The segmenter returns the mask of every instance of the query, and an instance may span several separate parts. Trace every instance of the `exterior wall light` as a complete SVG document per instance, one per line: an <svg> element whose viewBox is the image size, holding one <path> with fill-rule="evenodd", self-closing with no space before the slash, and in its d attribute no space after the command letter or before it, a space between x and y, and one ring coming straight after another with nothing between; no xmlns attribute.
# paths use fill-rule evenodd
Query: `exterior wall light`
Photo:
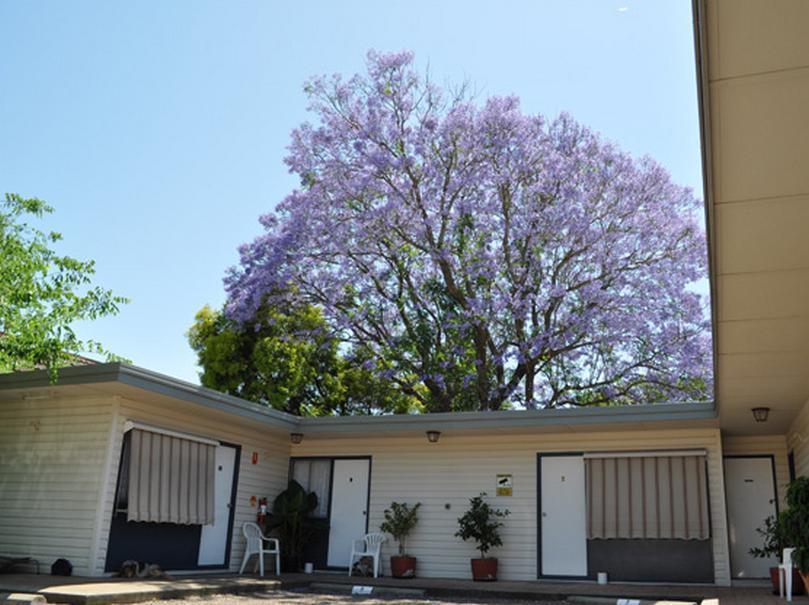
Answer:
<svg viewBox="0 0 809 605"><path fill-rule="evenodd" d="M434 430L427 430L426 433L427 438L430 443L437 443L439 440L441 433L440 431Z"/></svg>
<svg viewBox="0 0 809 605"><path fill-rule="evenodd" d="M304 437L303 433L290 433L290 439L291 443L296 445L301 443Z"/></svg>
<svg viewBox="0 0 809 605"><path fill-rule="evenodd" d="M765 422L767 421L770 408L766 407L758 407L750 409L756 422Z"/></svg>

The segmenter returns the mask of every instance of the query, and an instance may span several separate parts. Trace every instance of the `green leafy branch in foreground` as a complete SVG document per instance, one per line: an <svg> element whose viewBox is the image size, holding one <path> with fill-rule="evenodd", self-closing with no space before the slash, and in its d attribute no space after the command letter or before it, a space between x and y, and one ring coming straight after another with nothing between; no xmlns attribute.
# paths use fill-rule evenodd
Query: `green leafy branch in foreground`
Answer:
<svg viewBox="0 0 809 605"><path fill-rule="evenodd" d="M90 283L95 270L93 261L85 261L57 254L52 247L62 238L59 233L41 231L26 222L31 218L40 219L54 209L41 200L7 193L0 203L0 372L41 367L49 369L54 379L58 368L72 363L78 354L88 352L114 357L99 343L93 340L81 340L71 327L74 323L116 314L128 300Z"/></svg>

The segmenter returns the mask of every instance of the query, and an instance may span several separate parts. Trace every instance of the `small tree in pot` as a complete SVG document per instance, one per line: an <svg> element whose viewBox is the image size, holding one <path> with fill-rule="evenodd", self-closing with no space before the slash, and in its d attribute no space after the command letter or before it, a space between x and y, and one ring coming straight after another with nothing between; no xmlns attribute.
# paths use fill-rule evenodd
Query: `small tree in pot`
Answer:
<svg viewBox="0 0 809 605"><path fill-rule="evenodd" d="M781 520L787 512L783 511L778 516L772 515L766 518L764 525L756 530L763 538L763 545L759 548L753 548L749 551L752 556L758 558L771 559L776 558L780 560L785 547L789 546L785 537L785 523ZM797 569L793 569L793 594L804 594L804 589L800 574ZM774 595L779 593L779 567L770 567L769 571Z"/></svg>
<svg viewBox="0 0 809 605"><path fill-rule="evenodd" d="M388 533L398 542L398 555L391 556L390 562L392 575L398 578L411 578L415 577L417 559L407 554L406 541L408 536L418 522L417 512L422 503L417 503L411 507L406 503L392 502L391 507L384 511L384 520L380 527L381 531Z"/></svg>
<svg viewBox="0 0 809 605"><path fill-rule="evenodd" d="M787 508L779 517L779 522L782 542L785 546L794 547L793 562L801 574L806 591L809 592L809 477L799 477L788 485L786 497Z"/></svg>
<svg viewBox="0 0 809 605"><path fill-rule="evenodd" d="M471 539L476 542L481 558L471 560L472 573L474 581L493 581L497 579L497 567L498 563L496 558L487 557L487 553L494 547L502 545L499 529L504 524L498 520L510 514L507 509L501 510L493 508L482 499L487 495L482 492L480 495L470 499L470 509L458 519L459 529L455 535L466 541Z"/></svg>

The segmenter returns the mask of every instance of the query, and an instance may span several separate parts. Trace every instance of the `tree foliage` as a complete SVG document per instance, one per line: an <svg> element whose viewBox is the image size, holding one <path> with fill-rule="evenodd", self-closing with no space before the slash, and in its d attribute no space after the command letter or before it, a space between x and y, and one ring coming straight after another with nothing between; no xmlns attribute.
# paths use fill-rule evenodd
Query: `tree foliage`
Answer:
<svg viewBox="0 0 809 605"><path fill-rule="evenodd" d="M365 75L314 78L305 86L316 121L294 129L286 163L302 184L261 220L266 232L241 249L241 264L226 277L229 318L248 323L263 303L317 305L340 340L374 357L378 370L430 410L497 409L516 403L527 407L618 404L707 398L711 388L710 335L704 304L690 286L706 275L705 241L697 216L701 204L689 190L673 183L665 170L649 158L634 159L564 114L553 120L523 113L515 97L491 98L479 105L462 92L448 95L414 72L410 53L382 55L371 52Z"/></svg>
<svg viewBox="0 0 809 605"><path fill-rule="evenodd" d="M95 263L57 254L52 247L62 238L59 233L42 231L28 224L29 219L40 219L54 209L37 198L24 198L16 194L6 194L0 206L0 372L45 367L55 373L57 368L71 363L79 353L90 352L110 355L99 342L79 338L71 326L76 322L116 314L126 299L115 295L110 291L91 285Z"/></svg>
<svg viewBox="0 0 809 605"><path fill-rule="evenodd" d="M200 376L202 385L297 415L366 414L383 412L404 413L413 411L418 402L373 370L373 358L364 358L357 352L346 354L340 349L339 342L329 334L321 312L315 307L308 305L280 308L265 304L249 322L237 323L207 306L198 312L194 324L188 334L189 342L198 355L198 362L203 371Z"/></svg>

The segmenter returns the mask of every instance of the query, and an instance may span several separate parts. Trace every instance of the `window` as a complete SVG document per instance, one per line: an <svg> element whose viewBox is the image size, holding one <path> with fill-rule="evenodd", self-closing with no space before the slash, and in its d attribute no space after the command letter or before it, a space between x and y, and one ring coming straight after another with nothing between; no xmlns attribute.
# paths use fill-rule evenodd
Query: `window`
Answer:
<svg viewBox="0 0 809 605"><path fill-rule="evenodd" d="M319 504L311 516L318 518L328 518L332 461L328 459L292 459L291 478L300 484L306 491L316 493Z"/></svg>
<svg viewBox="0 0 809 605"><path fill-rule="evenodd" d="M131 443L131 431L126 431L123 436L122 451L115 500L114 513L126 513L128 510L128 499L129 465Z"/></svg>

